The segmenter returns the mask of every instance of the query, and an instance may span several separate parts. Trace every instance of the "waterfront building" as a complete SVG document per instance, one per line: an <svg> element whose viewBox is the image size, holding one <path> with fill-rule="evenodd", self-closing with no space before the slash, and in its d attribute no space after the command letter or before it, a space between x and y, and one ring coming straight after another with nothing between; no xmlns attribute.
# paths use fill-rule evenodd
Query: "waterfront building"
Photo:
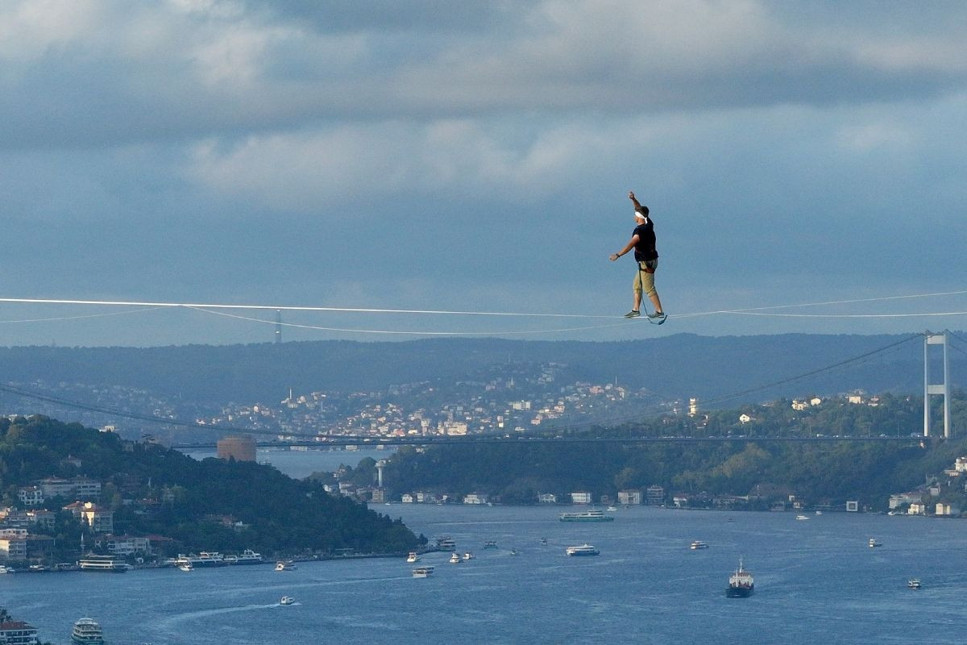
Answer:
<svg viewBox="0 0 967 645"><path fill-rule="evenodd" d="M642 502L641 490L623 490L618 492L618 500L621 505L640 505Z"/></svg>
<svg viewBox="0 0 967 645"><path fill-rule="evenodd" d="M22 561L27 559L27 541L25 537L19 537L4 536L0 538L0 560L7 561ZM0 638L0 643L5 642Z"/></svg>
<svg viewBox="0 0 967 645"><path fill-rule="evenodd" d="M0 623L0 643L7 645L37 645L39 642L37 635L37 629L25 622L21 621L7 621Z"/></svg>
<svg viewBox="0 0 967 645"><path fill-rule="evenodd" d="M246 435L238 435L236 436L227 436L217 441L217 457L224 460L233 459L236 461L256 461L256 443L253 437Z"/></svg>

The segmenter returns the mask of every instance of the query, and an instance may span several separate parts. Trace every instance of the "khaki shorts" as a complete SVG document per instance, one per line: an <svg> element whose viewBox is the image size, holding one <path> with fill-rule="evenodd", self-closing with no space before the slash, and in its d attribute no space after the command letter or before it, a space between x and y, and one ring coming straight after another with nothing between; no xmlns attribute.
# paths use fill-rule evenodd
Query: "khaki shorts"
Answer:
<svg viewBox="0 0 967 645"><path fill-rule="evenodd" d="M649 295L656 293L654 281L655 271L657 269L658 259L638 262L640 268L636 273L633 284L633 289L635 293L643 293Z"/></svg>

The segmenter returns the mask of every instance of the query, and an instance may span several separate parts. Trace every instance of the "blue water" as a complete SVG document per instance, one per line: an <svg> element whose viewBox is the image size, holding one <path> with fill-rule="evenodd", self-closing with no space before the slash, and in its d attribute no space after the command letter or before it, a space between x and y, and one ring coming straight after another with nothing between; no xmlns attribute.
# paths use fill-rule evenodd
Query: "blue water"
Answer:
<svg viewBox="0 0 967 645"><path fill-rule="evenodd" d="M174 569L135 571L124 574L63 573L0 575L0 606L39 628L42 639L65 644L73 621L84 615L100 621L109 643L248 644L287 643L810 643L963 643L967 608L967 524L954 520L829 513L798 522L791 513L688 512L647 508L618 509L615 522L596 524L559 523L560 508L426 506L398 505L374 507L429 537L451 535L460 551L474 551L476 559L457 565L447 564L445 553L427 554L422 563L436 566L435 576L414 580L410 565L399 558L299 563L295 572L275 572L270 565L202 570L186 573ZM723 589L740 556L756 577L756 594L748 599L726 599ZM601 549L599 557L567 558L563 548L586 541ZM692 551L687 547L694 538L710 543L708 550ZM923 590L908 590L905 582L914 575L922 580ZM282 595L294 596L298 603L284 608L277 603ZM882 542L882 548L868 548L870 536ZM486 540L496 540L499 549L483 549Z"/></svg>

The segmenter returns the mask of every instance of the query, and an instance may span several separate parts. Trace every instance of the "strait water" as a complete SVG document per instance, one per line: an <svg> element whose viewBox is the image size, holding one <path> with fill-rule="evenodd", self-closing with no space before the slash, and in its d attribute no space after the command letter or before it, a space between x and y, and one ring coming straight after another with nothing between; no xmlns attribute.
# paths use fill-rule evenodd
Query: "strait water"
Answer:
<svg viewBox="0 0 967 645"><path fill-rule="evenodd" d="M472 551L477 558L458 565L447 564L447 553L426 554L421 563L437 567L430 579L412 579L411 566L399 558L298 563L296 571L275 572L272 564L181 572L176 569L139 570L124 574L60 573L0 575L0 606L38 628L40 639L66 645L74 620L87 615L101 623L109 645L150 643L190 645L332 643L643 643L647 644L734 643L832 644L967 643L967 521L829 513L798 522L792 513L689 512L640 507L616 511L614 522L595 524L560 523L557 516L568 508L392 505L372 507L430 538L449 534L460 552ZM295 477L356 463L363 456L386 457L389 453L259 451L258 458ZM740 556L756 577L756 594L748 599L726 599L723 589ZM567 558L564 547L589 542L602 550L598 557ZM687 547L695 538L710 543L708 550L692 551ZM906 580L919 576L923 590L908 590ZM296 605L279 606L282 595L294 596ZM884 546L871 550L868 538L876 537ZM499 549L483 549L487 540L496 540Z"/></svg>
<svg viewBox="0 0 967 645"><path fill-rule="evenodd" d="M176 569L137 570L125 574L61 573L0 575L0 606L39 628L41 639L66 644L73 620L88 615L102 623L108 643L236 644L301 643L832 643L963 643L967 609L967 525L964 521L833 513L798 521L792 513L691 512L645 508L618 509L615 522L595 524L560 523L559 508L428 506L398 505L374 507L429 537L452 535L460 551L472 550L477 558L452 566L444 553L425 554L422 563L436 566L433 577L417 580L401 558L298 563L296 571L275 572L271 564L180 572ZM727 599L723 591L740 555L756 577L756 593L749 599ZM564 547L585 542L598 546L600 557L566 558ZM914 575L922 580L923 590L909 590L905 582ZM709 542L708 550L690 551L693 538ZM279 606L282 595L294 596L297 605ZM868 538L876 537L884 546L871 550ZM483 549L486 540L496 540L498 549Z"/></svg>

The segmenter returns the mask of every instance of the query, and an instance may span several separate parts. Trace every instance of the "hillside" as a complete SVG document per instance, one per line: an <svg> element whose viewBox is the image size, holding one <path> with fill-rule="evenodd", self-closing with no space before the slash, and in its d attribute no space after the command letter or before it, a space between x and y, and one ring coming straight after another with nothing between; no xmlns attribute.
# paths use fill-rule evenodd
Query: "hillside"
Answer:
<svg viewBox="0 0 967 645"><path fill-rule="evenodd" d="M214 459L196 461L181 453L153 444L127 442L114 435L41 417L0 419L0 490L4 507L24 508L17 492L46 478L83 478L100 483L102 493L93 502L112 512L115 532L138 536L154 535L166 538L165 555L204 550L239 552L249 547L269 555L280 553L329 554L347 550L357 553L404 553L419 541L405 526L344 497L331 495L316 483L292 480L270 466ZM82 533L87 545L97 545L100 538L62 509L76 499L53 498L45 501L45 508L58 516L48 535L54 538L60 561L76 561ZM30 532L47 533L36 525Z"/></svg>

